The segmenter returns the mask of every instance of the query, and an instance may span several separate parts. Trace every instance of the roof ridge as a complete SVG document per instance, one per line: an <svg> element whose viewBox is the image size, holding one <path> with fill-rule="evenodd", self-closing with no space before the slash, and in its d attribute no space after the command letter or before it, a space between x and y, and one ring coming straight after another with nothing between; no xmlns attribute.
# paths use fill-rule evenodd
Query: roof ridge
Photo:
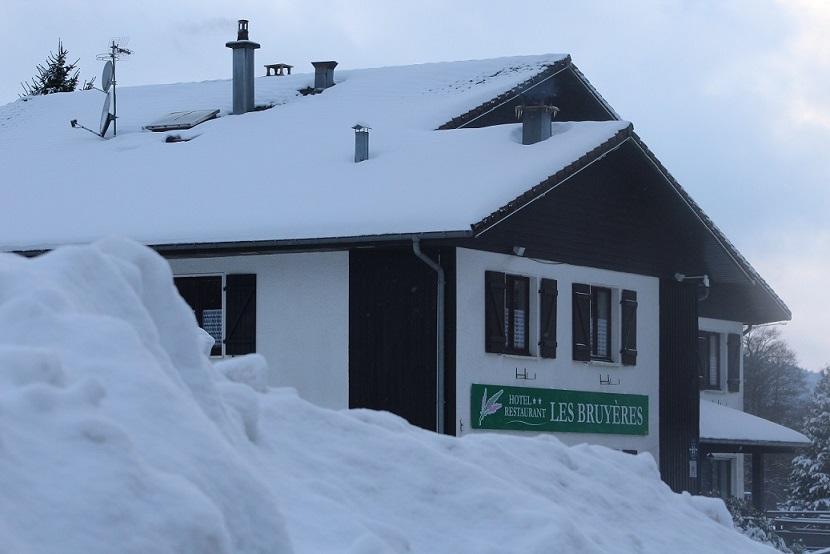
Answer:
<svg viewBox="0 0 830 554"><path fill-rule="evenodd" d="M523 92L527 89L538 84L562 70L572 63L570 55L566 55L565 57L554 62L547 63L542 66L544 69L531 77L492 99L462 114L439 126L436 130L446 130L458 128L481 116Z"/></svg>

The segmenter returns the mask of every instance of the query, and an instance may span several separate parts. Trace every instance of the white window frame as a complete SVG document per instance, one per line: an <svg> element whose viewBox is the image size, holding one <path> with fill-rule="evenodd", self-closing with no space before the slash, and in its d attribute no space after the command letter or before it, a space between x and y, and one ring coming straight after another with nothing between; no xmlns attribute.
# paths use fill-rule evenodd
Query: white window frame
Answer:
<svg viewBox="0 0 830 554"><path fill-rule="evenodd" d="M538 340L539 324L538 320L539 314L539 303L540 301L538 291L540 278L530 274L512 271L502 271L505 276L505 280L509 277L519 277L528 279L528 327L526 331L528 339L528 352L525 354L516 352L508 351L499 354L499 355L509 357L514 357L522 359L535 358L539 358L539 349ZM505 322L508 317L507 302L507 289L505 286Z"/></svg>
<svg viewBox="0 0 830 554"><path fill-rule="evenodd" d="M699 328L699 333L704 333L708 335L716 335L717 339L718 365L717 369L718 381L716 385L710 385L708 372L704 376L704 381L701 385L701 390L717 393L726 393L725 381L727 377L725 374L728 369L726 365L726 360L728 356L726 336L728 335L722 331L711 330L707 328Z"/></svg>
<svg viewBox="0 0 830 554"><path fill-rule="evenodd" d="M592 291L595 287L610 290L610 319L611 331L610 352L609 360L593 357L593 332L591 328L590 333L590 338L591 342L590 347L591 358L589 364L604 366L621 366L621 356L620 352L622 336L621 331L622 324L621 293L623 287L604 283L590 282L586 283ZM591 325L593 325L593 314L591 313Z"/></svg>

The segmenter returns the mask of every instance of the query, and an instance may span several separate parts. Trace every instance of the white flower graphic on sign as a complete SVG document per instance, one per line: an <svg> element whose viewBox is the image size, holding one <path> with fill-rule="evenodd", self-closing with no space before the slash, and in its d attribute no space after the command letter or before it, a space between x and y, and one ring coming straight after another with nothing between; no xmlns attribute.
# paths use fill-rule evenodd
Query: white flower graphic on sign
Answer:
<svg viewBox="0 0 830 554"><path fill-rule="evenodd" d="M488 398L487 389L485 388L482 397L480 415L478 425L481 426L485 417L497 413L502 408L502 404L498 403L498 401L505 389L498 390L493 396Z"/></svg>

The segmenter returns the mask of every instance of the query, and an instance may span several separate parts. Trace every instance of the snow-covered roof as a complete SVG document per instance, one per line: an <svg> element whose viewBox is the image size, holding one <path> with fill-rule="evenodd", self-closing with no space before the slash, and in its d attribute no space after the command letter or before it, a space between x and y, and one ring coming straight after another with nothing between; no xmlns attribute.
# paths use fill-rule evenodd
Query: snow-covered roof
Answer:
<svg viewBox="0 0 830 554"><path fill-rule="evenodd" d="M69 126L70 119L96 127L104 94L88 91L37 97L0 107L0 160L3 215L0 219L0 250L28 250L89 241L107 235L127 236L148 244L198 243L343 237L470 230L471 225L629 126L625 121L554 123L554 137L536 145L522 146L520 124L436 132L439 125L508 91L565 58L562 54L335 72L336 85L319 95L301 96L298 90L313 84L313 73L256 79L257 104L275 104L270 110L231 116L231 81L223 81L124 88L118 89L118 137L106 141ZM154 134L141 127L172 111L219 108L221 117L187 131ZM357 121L371 126L369 161L353 163L353 126ZM170 133L192 138L190 142L164 143Z"/></svg>
<svg viewBox="0 0 830 554"><path fill-rule="evenodd" d="M753 446L770 446L793 447L806 446L811 442L805 435L789 428L742 411L705 400L700 400L700 425L699 429L701 442Z"/></svg>

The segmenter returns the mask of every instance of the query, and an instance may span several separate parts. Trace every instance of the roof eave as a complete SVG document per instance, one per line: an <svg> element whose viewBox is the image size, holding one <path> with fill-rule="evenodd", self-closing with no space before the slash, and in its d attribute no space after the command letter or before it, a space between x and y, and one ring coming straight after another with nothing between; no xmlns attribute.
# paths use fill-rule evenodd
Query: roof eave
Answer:
<svg viewBox="0 0 830 554"><path fill-rule="evenodd" d="M791 452L809 446L810 442L780 441L772 441L741 439L733 439L709 438L701 436L699 440L702 446L709 445L717 447L731 447L730 450L738 451L763 450L778 452Z"/></svg>
<svg viewBox="0 0 830 554"><path fill-rule="evenodd" d="M673 176L651 150L636 133L632 132L632 138L634 142L649 159L668 183L695 214L698 218L745 276L750 284L754 286L759 285L780 309L780 314L772 317L767 321L760 321L756 323L767 323L775 321L790 321L792 317L792 312L786 304L738 250Z"/></svg>
<svg viewBox="0 0 830 554"><path fill-rule="evenodd" d="M201 242L151 243L146 245L162 254L174 256L182 256L194 253L207 256L212 253L245 254L256 254L269 253L285 250L295 250L347 249L352 246L362 246L378 243L406 242L416 238L425 241L458 240L471 237L473 233L469 230L448 230L444 231L428 231L404 233L375 234L316 238L282 239L227 241ZM28 257L33 257L49 252L52 248L14 250L12 253Z"/></svg>

